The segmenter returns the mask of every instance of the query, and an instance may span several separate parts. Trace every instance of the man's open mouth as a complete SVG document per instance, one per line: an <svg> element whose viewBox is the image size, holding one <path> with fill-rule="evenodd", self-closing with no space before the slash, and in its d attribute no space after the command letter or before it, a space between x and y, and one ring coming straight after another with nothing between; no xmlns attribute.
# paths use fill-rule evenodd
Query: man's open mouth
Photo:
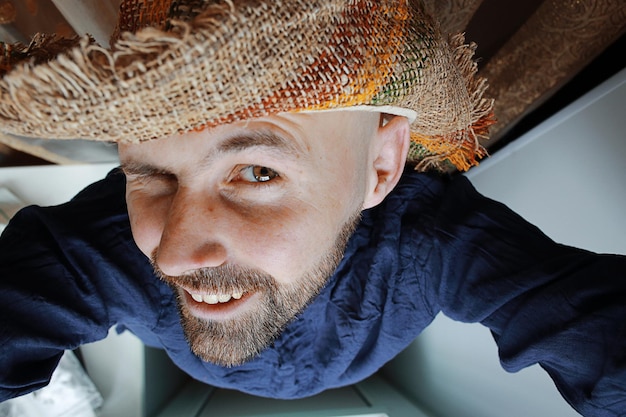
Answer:
<svg viewBox="0 0 626 417"><path fill-rule="evenodd" d="M259 293L255 291L251 292L215 293L207 293L193 292L183 289L181 294L184 295L185 302L191 314L197 317L209 320L222 320L231 318L248 309L244 306L254 298L253 296Z"/></svg>
<svg viewBox="0 0 626 417"><path fill-rule="evenodd" d="M204 303L208 304L213 305L220 303L227 303L232 300L237 300L241 299L244 293L242 292L234 292L230 294L226 293L221 294L207 293L201 293L189 292L191 298L198 303Z"/></svg>

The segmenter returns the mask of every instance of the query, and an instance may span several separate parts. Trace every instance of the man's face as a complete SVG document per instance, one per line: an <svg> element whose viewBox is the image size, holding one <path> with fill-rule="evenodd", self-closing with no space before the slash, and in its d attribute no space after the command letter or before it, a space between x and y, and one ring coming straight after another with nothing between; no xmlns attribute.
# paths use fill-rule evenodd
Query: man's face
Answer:
<svg viewBox="0 0 626 417"><path fill-rule="evenodd" d="M120 158L127 177L127 202L134 239L142 252L152 260L156 273L177 291L182 324L192 350L204 360L227 366L240 364L252 358L270 343L322 288L342 257L344 248L359 218L370 184L367 170L372 162L370 153L379 122L379 115L363 112L330 112L309 114L286 114L236 123L198 132L131 145L120 145Z"/></svg>

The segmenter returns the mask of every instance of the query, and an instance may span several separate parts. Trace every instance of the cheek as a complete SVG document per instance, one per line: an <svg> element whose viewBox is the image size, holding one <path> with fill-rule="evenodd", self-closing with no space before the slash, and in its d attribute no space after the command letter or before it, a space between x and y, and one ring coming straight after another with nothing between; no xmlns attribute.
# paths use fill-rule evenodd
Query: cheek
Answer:
<svg viewBox="0 0 626 417"><path fill-rule="evenodd" d="M318 265L320 258L324 256L335 240L336 231L332 220L328 213L322 212L319 208L300 202L296 204L286 204L277 212L263 220L247 222L247 226L239 229L243 233L237 240L247 245L248 260L254 259L255 266L259 266L282 283L292 283Z"/></svg>
<svg viewBox="0 0 626 417"><path fill-rule="evenodd" d="M364 201L367 188L367 166L363 154L352 149L348 149L343 152L337 152L329 156L319 181L321 185L316 185L319 189L316 194L319 207L328 215L332 215L339 219L347 219L356 210L360 210Z"/></svg>
<svg viewBox="0 0 626 417"><path fill-rule="evenodd" d="M168 201L156 201L153 199L149 199L135 193L127 193L127 205L133 239L139 248L147 257L151 257L152 253L159 245L169 206Z"/></svg>

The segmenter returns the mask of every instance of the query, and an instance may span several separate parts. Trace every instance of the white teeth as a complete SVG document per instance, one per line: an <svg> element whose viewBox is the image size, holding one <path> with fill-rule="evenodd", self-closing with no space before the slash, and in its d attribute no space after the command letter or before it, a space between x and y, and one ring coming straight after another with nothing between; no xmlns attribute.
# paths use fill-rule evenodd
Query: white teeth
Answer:
<svg viewBox="0 0 626 417"><path fill-rule="evenodd" d="M207 294L202 297L204 302L210 304L217 304L219 300L218 301L218 296L214 294Z"/></svg>
<svg viewBox="0 0 626 417"><path fill-rule="evenodd" d="M219 295L218 296L218 300L220 303L224 303L229 301L231 299L231 295L221 294Z"/></svg>
<svg viewBox="0 0 626 417"><path fill-rule="evenodd" d="M190 293L191 297L198 303L202 302L213 305L219 303L225 303L233 299L238 300L242 298L243 294L242 292L236 292L232 294L210 294Z"/></svg>

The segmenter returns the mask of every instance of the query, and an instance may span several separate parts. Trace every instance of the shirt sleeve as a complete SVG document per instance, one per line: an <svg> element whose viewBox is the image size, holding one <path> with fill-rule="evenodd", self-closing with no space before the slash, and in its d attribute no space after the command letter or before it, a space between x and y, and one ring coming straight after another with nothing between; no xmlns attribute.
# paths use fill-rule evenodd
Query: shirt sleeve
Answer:
<svg viewBox="0 0 626 417"><path fill-rule="evenodd" d="M432 273L439 278L434 289L441 310L452 319L470 322L480 322L490 328L498 345L502 366L509 371L514 371L538 363L549 373L562 395L577 411L586 416L625 416L626 406L626 257L617 255L601 255L555 243L505 206L478 194L467 179L461 177L451 181L435 212L431 214L433 229Z"/></svg>
<svg viewBox="0 0 626 417"><path fill-rule="evenodd" d="M123 319L124 311L133 316L148 315L149 298L140 283L122 277L137 276L138 261L131 262L123 257L133 253L124 200L124 182L121 174L113 172L103 181L92 185L67 204L50 208L32 207L25 208L14 217L0 237L0 401L27 393L46 385L64 350L105 338L110 327ZM135 304L125 302L134 293ZM129 305L142 311L137 314Z"/></svg>

